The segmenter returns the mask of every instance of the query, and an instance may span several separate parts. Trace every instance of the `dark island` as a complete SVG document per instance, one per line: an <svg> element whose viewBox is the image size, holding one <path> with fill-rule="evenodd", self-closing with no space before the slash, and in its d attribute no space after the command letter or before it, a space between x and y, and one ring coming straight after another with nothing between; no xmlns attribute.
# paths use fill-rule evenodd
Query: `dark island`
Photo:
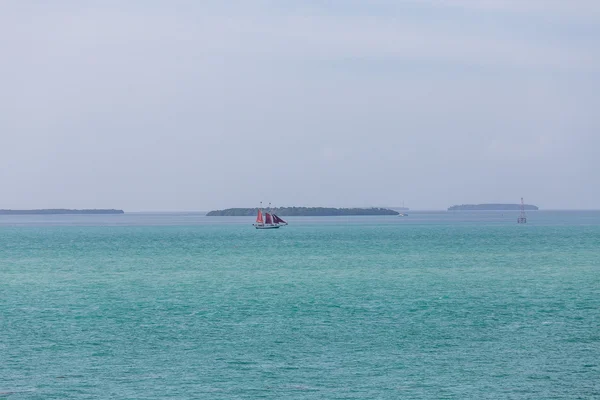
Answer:
<svg viewBox="0 0 600 400"><path fill-rule="evenodd" d="M521 204L464 204L462 205L455 205L448 208L448 211L520 211L521 208ZM524 209L528 211L539 210L537 206L533 205L529 205L525 204Z"/></svg>
<svg viewBox="0 0 600 400"><path fill-rule="evenodd" d="M73 209L46 209L24 210L14 210L0 209L0 215L72 215L103 214L124 214L124 210L110 209L79 209L81 210Z"/></svg>
<svg viewBox="0 0 600 400"><path fill-rule="evenodd" d="M336 208L314 207L281 207L272 209L273 213L282 216L367 216L398 215L398 211L382 208ZM206 216L254 216L258 213L258 208L232 208L228 209L211 211Z"/></svg>

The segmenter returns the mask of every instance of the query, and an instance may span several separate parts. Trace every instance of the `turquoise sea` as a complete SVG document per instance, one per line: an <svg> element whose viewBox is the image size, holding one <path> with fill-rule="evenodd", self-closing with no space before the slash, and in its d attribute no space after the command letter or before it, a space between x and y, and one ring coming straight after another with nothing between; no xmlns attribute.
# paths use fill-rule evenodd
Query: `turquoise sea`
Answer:
<svg viewBox="0 0 600 400"><path fill-rule="evenodd" d="M277 230L254 230L251 218L210 218L197 214L130 214L111 216L4 216L0 218L0 399L547 399L600 399L600 212L531 211L527 225L516 225L517 213L409 212L409 217L290 218L290 226Z"/></svg>

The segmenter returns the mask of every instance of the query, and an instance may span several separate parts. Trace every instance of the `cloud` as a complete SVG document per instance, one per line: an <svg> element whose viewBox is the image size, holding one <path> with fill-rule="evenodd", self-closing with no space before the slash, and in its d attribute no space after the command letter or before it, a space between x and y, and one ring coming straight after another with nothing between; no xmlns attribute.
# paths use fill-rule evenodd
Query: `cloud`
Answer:
<svg viewBox="0 0 600 400"><path fill-rule="evenodd" d="M14 37L41 52L47 46L61 52L61 46L77 51L102 46L114 46L115 52L124 47L138 48L150 44L184 50L202 56L225 56L252 62L278 61L283 62L325 62L333 60L401 60L472 66L510 68L544 68L588 71L599 67L600 59L593 43L576 43L566 40L557 40L500 26L489 27L450 19L444 21L423 19L417 20L400 12L385 16L318 14L304 15L300 12L282 11L273 14L263 2L259 2L257 8L222 16L224 8L208 7L209 13L202 6L194 5L186 15L174 14L176 10L170 9L163 13L151 9L143 12L135 12L114 7L54 11L48 14L33 14L28 25L17 19L5 20L0 32L4 31L4 37ZM474 1L438 2L431 0L428 7L460 7L488 10L512 8L502 2L478 2ZM6 42L5 47L21 52L30 50Z"/></svg>
<svg viewBox="0 0 600 400"><path fill-rule="evenodd" d="M410 2L424 4L430 7L463 9L466 10L498 13L525 14L539 17L551 15L556 16L563 20L566 20L574 18L588 20L596 19L600 17L600 3L595 0L579 0L575 1L553 0L453 0L449 1L441 0L407 0Z"/></svg>

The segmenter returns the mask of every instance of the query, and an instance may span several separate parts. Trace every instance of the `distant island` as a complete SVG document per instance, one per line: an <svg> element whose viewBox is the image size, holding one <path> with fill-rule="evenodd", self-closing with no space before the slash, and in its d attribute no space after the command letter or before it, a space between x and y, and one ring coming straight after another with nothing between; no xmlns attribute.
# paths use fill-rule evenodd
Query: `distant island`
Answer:
<svg viewBox="0 0 600 400"><path fill-rule="evenodd" d="M520 204L464 204L462 205L455 205L448 208L448 211L518 211L522 208ZM539 210L537 206L533 205L529 205L525 204L524 209L528 211Z"/></svg>
<svg viewBox="0 0 600 400"><path fill-rule="evenodd" d="M342 216L391 215L398 215L398 211L382 208L336 208L314 207L282 207L271 210L276 214L280 216ZM255 216L259 208L229 208L229 209L210 211L206 216Z"/></svg>
<svg viewBox="0 0 600 400"><path fill-rule="evenodd" d="M0 215L65 215L69 215L73 214L77 215L88 214L124 214L124 210L110 209L83 209L79 210L75 209L45 209L23 210L18 210L0 209Z"/></svg>

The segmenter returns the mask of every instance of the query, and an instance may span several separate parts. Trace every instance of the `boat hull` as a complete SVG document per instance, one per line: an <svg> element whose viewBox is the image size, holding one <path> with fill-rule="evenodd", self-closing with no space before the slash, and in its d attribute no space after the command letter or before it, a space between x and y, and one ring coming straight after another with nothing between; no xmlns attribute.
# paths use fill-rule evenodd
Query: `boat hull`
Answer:
<svg viewBox="0 0 600 400"><path fill-rule="evenodd" d="M254 224L254 227L257 229L277 229L281 226L277 225L260 225Z"/></svg>

